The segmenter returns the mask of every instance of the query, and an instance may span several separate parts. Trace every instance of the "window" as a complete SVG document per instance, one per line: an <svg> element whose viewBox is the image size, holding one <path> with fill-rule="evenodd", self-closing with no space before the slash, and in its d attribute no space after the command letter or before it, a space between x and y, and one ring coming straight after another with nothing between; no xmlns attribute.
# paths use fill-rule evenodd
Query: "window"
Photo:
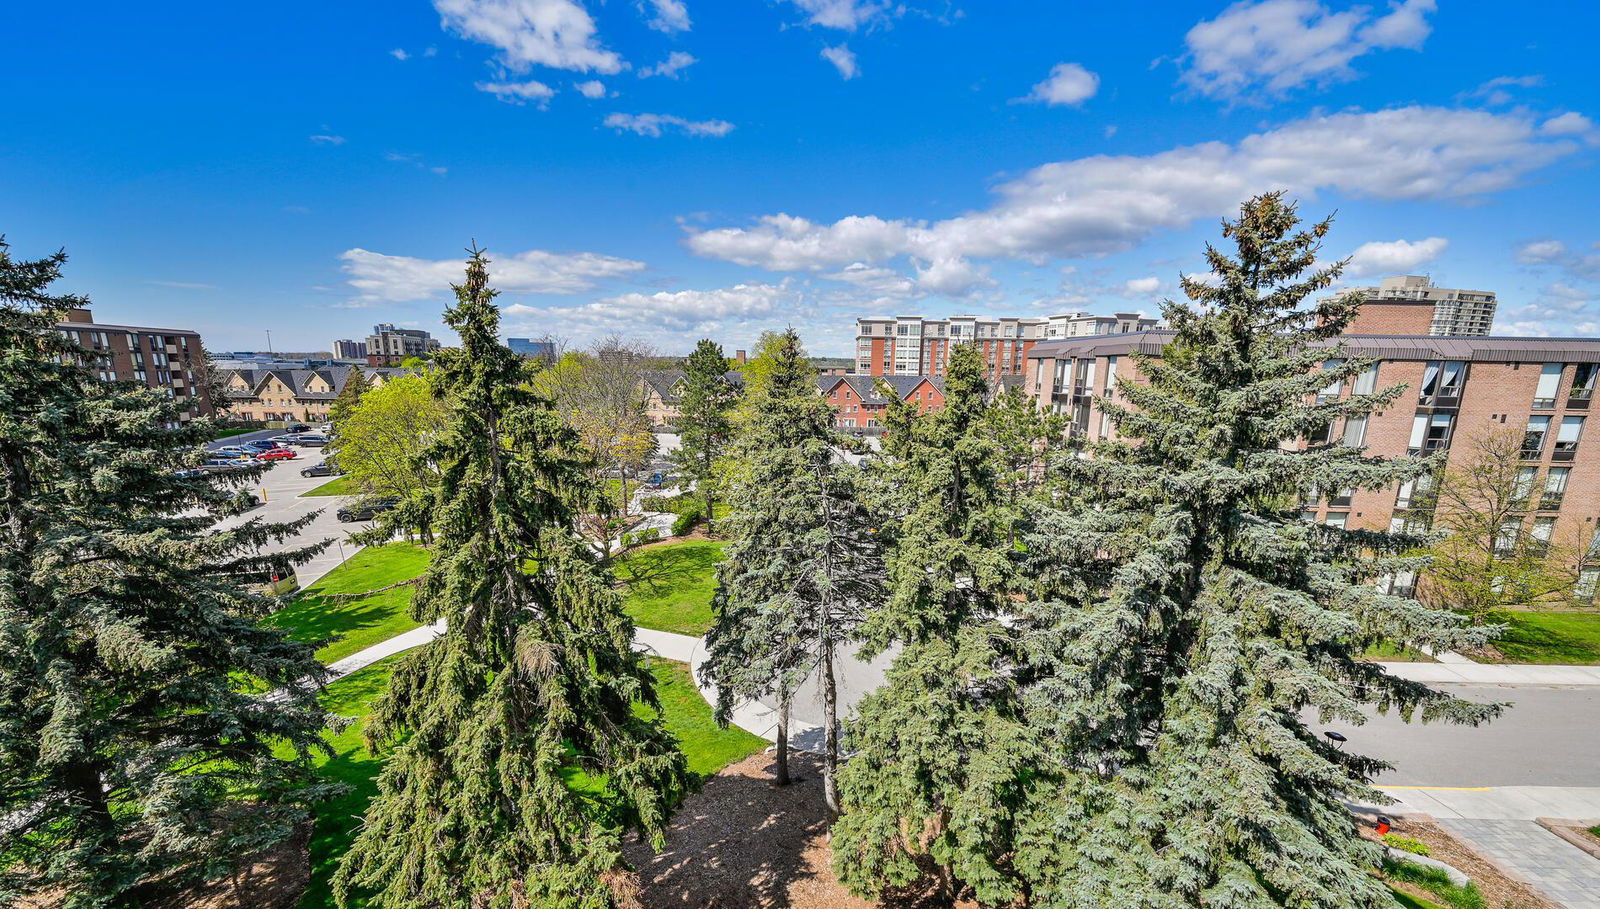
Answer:
<svg viewBox="0 0 1600 909"><path fill-rule="evenodd" d="M1581 434L1585 418L1581 416L1569 416L1562 419L1557 435L1555 447L1555 458L1559 460L1570 460L1574 457Z"/></svg>
<svg viewBox="0 0 1600 909"><path fill-rule="evenodd" d="M1425 455L1448 448L1454 415L1446 413L1434 413L1432 414L1417 414L1414 419L1411 437L1408 445L1409 453Z"/></svg>
<svg viewBox="0 0 1600 909"><path fill-rule="evenodd" d="M1464 373L1464 364L1460 361L1431 361L1426 364L1420 395L1420 400L1425 403L1449 404L1459 397Z"/></svg>
<svg viewBox="0 0 1600 909"><path fill-rule="evenodd" d="M1543 365L1536 389L1532 405L1533 409L1551 409L1555 407L1556 395L1560 382L1564 365L1557 363Z"/></svg>
<svg viewBox="0 0 1600 909"><path fill-rule="evenodd" d="M1323 523L1327 526L1342 529L1346 527L1348 517L1348 513L1344 512L1330 512Z"/></svg>
<svg viewBox="0 0 1600 909"><path fill-rule="evenodd" d="M1571 467L1551 467L1547 474L1539 508L1543 510L1553 510L1560 507L1568 483ZM1532 468L1522 468L1526 470Z"/></svg>
<svg viewBox="0 0 1600 909"><path fill-rule="evenodd" d="M1531 544L1535 552L1542 555L1547 552L1553 533L1555 523L1557 519L1553 517L1539 517L1534 520L1530 533Z"/></svg>
<svg viewBox="0 0 1600 909"><path fill-rule="evenodd" d="M1494 555L1498 557L1505 557L1510 555L1516 547L1521 528L1520 522L1514 519L1503 521L1496 535L1493 546Z"/></svg>
<svg viewBox="0 0 1600 909"><path fill-rule="evenodd" d="M1104 392L1108 394L1112 391L1115 384L1115 375L1118 361L1118 357L1114 356L1107 357L1106 369L1104 375Z"/></svg>
<svg viewBox="0 0 1600 909"><path fill-rule="evenodd" d="M1346 419L1344 430L1343 444L1348 447L1361 447L1364 443L1364 439L1367 423L1367 416L1353 416Z"/></svg>
<svg viewBox="0 0 1600 909"><path fill-rule="evenodd" d="M1530 459L1536 459L1541 455L1545 444L1545 439L1548 434L1551 421L1550 416L1532 416L1528 421L1522 446L1522 457Z"/></svg>
<svg viewBox="0 0 1600 909"><path fill-rule="evenodd" d="M1317 399L1319 403L1329 400L1338 398L1342 391L1344 379L1335 377L1318 395ZM1340 369L1345 361L1339 358L1325 360L1323 367L1325 371L1332 372Z"/></svg>
<svg viewBox="0 0 1600 909"><path fill-rule="evenodd" d="M1311 432L1307 440L1310 446L1324 445L1330 442L1333 434L1333 424L1330 420L1330 422Z"/></svg>
<svg viewBox="0 0 1600 909"><path fill-rule="evenodd" d="M1532 496L1535 486L1538 469L1536 466L1523 466L1518 469L1513 484L1511 492L1511 500L1518 507L1524 507Z"/></svg>
<svg viewBox="0 0 1600 909"><path fill-rule="evenodd" d="M1356 395L1366 395L1375 393L1379 364L1375 362L1355 377L1352 389L1352 393Z"/></svg>
<svg viewBox="0 0 1600 909"><path fill-rule="evenodd" d="M1600 586L1600 569L1586 569L1581 571L1574 588L1574 595L1577 599L1585 601L1592 601L1595 595L1597 586Z"/></svg>
<svg viewBox="0 0 1600 909"><path fill-rule="evenodd" d="M1573 382L1569 394L1569 406L1575 406L1575 402L1583 401L1585 405L1593 397L1597 378L1600 374L1600 364L1592 363L1580 363L1575 366Z"/></svg>

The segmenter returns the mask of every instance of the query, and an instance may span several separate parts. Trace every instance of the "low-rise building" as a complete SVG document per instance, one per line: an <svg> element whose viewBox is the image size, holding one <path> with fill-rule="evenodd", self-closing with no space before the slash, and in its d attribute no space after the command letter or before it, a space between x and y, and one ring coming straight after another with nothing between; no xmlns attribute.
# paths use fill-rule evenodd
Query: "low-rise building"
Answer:
<svg viewBox="0 0 1600 909"><path fill-rule="evenodd" d="M230 404L230 417L242 421L267 423L327 421L329 409L355 369L361 369L372 386L376 387L396 376L412 373L410 369L388 367L327 366L307 369L245 369L224 371Z"/></svg>
<svg viewBox="0 0 1600 909"><path fill-rule="evenodd" d="M841 429L863 435L877 435L883 433L883 413L894 399L885 393L885 389L903 401L913 404L920 414L941 408L944 403L944 376L897 376L825 375L818 377L819 390L835 411L835 424Z"/></svg>
<svg viewBox="0 0 1600 909"><path fill-rule="evenodd" d="M419 329L400 329L389 323L381 323L374 326L373 333L366 340L366 358L368 366L400 366L406 359L414 357L425 358L440 348L440 343L427 332Z"/></svg>
<svg viewBox="0 0 1600 909"><path fill-rule="evenodd" d="M179 419L185 421L214 413L205 382L205 354L199 333L190 330L95 323L91 309L77 308L69 312L67 321L56 326L62 334L82 347L90 357L90 367L101 380L134 382L162 390L184 406Z"/></svg>
<svg viewBox="0 0 1600 909"><path fill-rule="evenodd" d="M685 374L683 370L654 370L644 373L641 392L646 416L654 427L669 427L680 415L679 405ZM729 383L737 388L743 388L744 374L737 370L731 370L723 375Z"/></svg>

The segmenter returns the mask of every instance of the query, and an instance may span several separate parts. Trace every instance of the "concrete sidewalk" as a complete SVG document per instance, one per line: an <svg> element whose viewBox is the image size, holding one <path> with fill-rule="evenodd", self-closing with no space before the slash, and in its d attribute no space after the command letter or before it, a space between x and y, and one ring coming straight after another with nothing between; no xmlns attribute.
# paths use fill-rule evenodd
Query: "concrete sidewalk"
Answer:
<svg viewBox="0 0 1600 909"><path fill-rule="evenodd" d="M1382 664L1390 674L1415 681L1434 684L1565 686L1600 686L1600 666L1532 665L1492 664L1453 661L1435 663L1413 662L1386 662Z"/></svg>

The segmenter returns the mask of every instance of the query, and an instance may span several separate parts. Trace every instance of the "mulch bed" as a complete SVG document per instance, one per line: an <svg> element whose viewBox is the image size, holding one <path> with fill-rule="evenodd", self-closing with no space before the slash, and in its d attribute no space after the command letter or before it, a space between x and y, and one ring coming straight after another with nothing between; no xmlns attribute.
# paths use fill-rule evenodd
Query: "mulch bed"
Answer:
<svg viewBox="0 0 1600 909"><path fill-rule="evenodd" d="M1489 861L1431 820L1415 816L1396 817L1391 832L1425 843L1429 848L1431 857L1457 868L1468 876L1484 896L1487 909L1561 909L1527 885L1511 878ZM1438 903L1438 899L1426 891L1404 882L1394 882L1395 886L1408 893ZM1362 826L1363 835L1378 840L1370 828Z"/></svg>
<svg viewBox="0 0 1600 909"><path fill-rule="evenodd" d="M624 853L638 871L640 903L647 909L735 909L779 907L786 909L929 909L951 905L928 892L899 893L876 904L851 895L832 873L828 834L829 816L822 799L820 763L813 755L792 754L790 771L801 778L783 789L772 786L773 755L762 752L723 769L679 808L670 827L666 850L654 854L646 841L632 840Z"/></svg>

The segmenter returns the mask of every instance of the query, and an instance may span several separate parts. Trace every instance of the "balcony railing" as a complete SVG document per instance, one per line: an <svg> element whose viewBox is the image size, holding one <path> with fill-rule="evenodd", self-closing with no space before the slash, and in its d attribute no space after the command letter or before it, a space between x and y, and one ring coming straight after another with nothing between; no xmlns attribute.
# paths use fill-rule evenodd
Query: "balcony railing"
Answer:
<svg viewBox="0 0 1600 909"><path fill-rule="evenodd" d="M1539 510L1558 510L1564 498L1564 493L1546 493L1541 496L1539 504Z"/></svg>

